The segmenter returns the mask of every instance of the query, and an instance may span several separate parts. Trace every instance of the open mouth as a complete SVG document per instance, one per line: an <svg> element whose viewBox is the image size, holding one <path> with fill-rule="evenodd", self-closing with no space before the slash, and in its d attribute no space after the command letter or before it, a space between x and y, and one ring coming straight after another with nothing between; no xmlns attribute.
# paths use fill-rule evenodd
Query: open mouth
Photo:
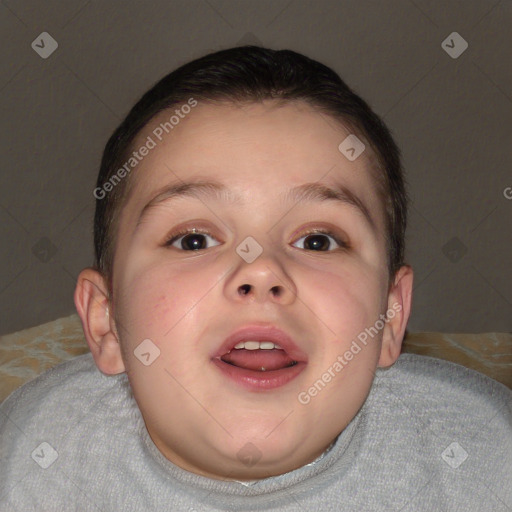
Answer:
<svg viewBox="0 0 512 512"><path fill-rule="evenodd" d="M307 356L284 332L274 328L263 328L255 327L243 329L228 337L212 359L213 363L220 369L223 374L240 385L253 391L261 391L268 390L285 385L302 372L307 364Z"/></svg>
<svg viewBox="0 0 512 512"><path fill-rule="evenodd" d="M231 350L219 358L224 362L239 368L259 372L271 372L285 369L296 365L297 361L293 360L280 346L270 342L246 341L238 344Z"/></svg>

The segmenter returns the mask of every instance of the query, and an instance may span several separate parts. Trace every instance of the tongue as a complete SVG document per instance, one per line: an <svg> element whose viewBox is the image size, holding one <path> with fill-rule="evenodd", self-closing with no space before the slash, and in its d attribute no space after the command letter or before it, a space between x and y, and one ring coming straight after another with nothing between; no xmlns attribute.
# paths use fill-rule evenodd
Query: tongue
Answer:
<svg viewBox="0 0 512 512"><path fill-rule="evenodd" d="M230 363L238 367L251 370L262 371L262 366L266 371L279 370L291 365L293 361L286 353L285 351L277 349L267 350L261 349L255 350L237 349L233 349L229 354L225 354L221 359L225 362Z"/></svg>

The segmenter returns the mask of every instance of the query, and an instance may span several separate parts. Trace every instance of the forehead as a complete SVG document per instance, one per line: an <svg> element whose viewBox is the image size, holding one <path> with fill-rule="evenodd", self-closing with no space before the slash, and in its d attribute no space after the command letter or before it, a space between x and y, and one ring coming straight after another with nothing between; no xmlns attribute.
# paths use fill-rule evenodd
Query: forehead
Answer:
<svg viewBox="0 0 512 512"><path fill-rule="evenodd" d="M134 150L145 145L154 146L141 161L130 177L130 193L126 206L131 213L130 217L138 216L147 204L166 187L196 179L208 180L212 178L225 184L238 204L254 201L263 203L285 195L288 190L306 183L318 183L335 186L341 184L363 202L379 221L381 210L376 185L371 168L377 164L368 144L362 155L351 162L338 149L341 142L352 133L350 129L303 102L289 102L282 105L274 101L240 105L229 103L219 104L199 103L188 113L170 119L180 104L158 114L137 136L133 145Z"/></svg>

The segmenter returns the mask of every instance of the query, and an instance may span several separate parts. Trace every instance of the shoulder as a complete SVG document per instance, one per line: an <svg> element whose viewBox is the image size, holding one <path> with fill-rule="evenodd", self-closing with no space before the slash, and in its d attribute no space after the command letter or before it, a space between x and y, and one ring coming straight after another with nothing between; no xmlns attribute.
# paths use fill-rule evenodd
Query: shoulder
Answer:
<svg viewBox="0 0 512 512"><path fill-rule="evenodd" d="M369 408L375 418L375 426L385 418L391 430L401 430L401 435L420 436L426 444L433 443L439 448L445 442L447 447L453 440L474 448L474 453L488 453L499 446L508 451L512 463L512 390L483 374L454 363L430 357L403 353L392 367L385 369L378 369L369 398Z"/></svg>
<svg viewBox="0 0 512 512"><path fill-rule="evenodd" d="M70 430L78 425L80 429L85 430L100 422L109 421L110 416L120 414L129 402L131 392L125 374L107 376L98 370L90 353L69 360L54 367L17 389L6 398L0 406L0 438L2 438L2 451L12 460L16 458L16 454L26 452L30 447L35 448L40 441L65 437Z"/></svg>
<svg viewBox="0 0 512 512"><path fill-rule="evenodd" d="M98 370L90 352L57 365L12 392L0 405L0 411L7 415L16 411L18 415L23 412L37 414L41 409L47 414L52 405L61 407L63 403L71 402L71 398L80 397L81 402L89 401L109 388L118 386L123 379L124 375L108 376Z"/></svg>
<svg viewBox="0 0 512 512"><path fill-rule="evenodd" d="M505 432L510 436L512 425L512 391L504 385L483 374L454 363L430 357L412 354L402 354L394 365L386 369L378 369L373 387L374 395L388 402L394 401L422 416L431 423L441 422L445 428L453 423L460 425L463 420Z"/></svg>
<svg viewBox="0 0 512 512"><path fill-rule="evenodd" d="M82 422L85 414L89 422L101 420L95 415L96 411L108 412L108 416L119 414L127 407L133 406L133 396L125 373L111 376L103 374L95 365L92 354L87 353L57 365L14 391L0 405L0 434L17 427L17 431L29 435L37 427L38 436L42 436L46 430L54 434L61 431L62 435L72 422Z"/></svg>
<svg viewBox="0 0 512 512"><path fill-rule="evenodd" d="M422 480L434 494L422 493L416 498L428 501L435 495L445 500L444 505L467 503L475 510L500 510L499 503L512 503L512 489L509 485L512 468L512 391L502 384L482 374L453 363L425 356L404 353L391 368L377 370L368 398L363 408L365 451L368 458L378 469L379 474L391 474L400 481L405 495ZM417 510L426 509L418 503Z"/></svg>
<svg viewBox="0 0 512 512"><path fill-rule="evenodd" d="M399 384L408 388L411 392L420 393L423 397L429 396L440 401L451 401L455 399L463 406L465 400L478 401L490 408L495 407L499 408L508 403L512 398L512 390L488 376L455 363L431 357L413 354L402 354L392 367L378 370L378 375L384 379L389 378ZM454 402L453 407L458 405Z"/></svg>
<svg viewBox="0 0 512 512"><path fill-rule="evenodd" d="M373 432L381 430L383 438L393 446L395 459L400 459L400 453L409 458L412 450L422 466L438 471L448 493L450 485L462 486L464 478L473 485L479 482L483 492L492 487L497 491L509 480L512 473L512 391L502 384L482 374L457 364L425 356L404 353L391 368L378 370L369 397L369 423ZM512 488L501 496L506 500L512 500Z"/></svg>
<svg viewBox="0 0 512 512"><path fill-rule="evenodd" d="M0 438L8 435L11 440L18 438L22 439L39 438L46 436L64 435L72 424L82 423L84 425L101 419L95 415L96 411L107 411L111 414L118 414L129 401L131 394L126 374L107 376L98 370L90 353L69 360L54 367L17 389L6 398L0 406Z"/></svg>
<svg viewBox="0 0 512 512"><path fill-rule="evenodd" d="M0 466L0 496L19 507L26 508L31 499L41 507L38 496L46 496L45 509L55 509L64 498L76 492L76 488L71 488L67 474L80 479L81 474L91 475L96 471L101 471L101 464L115 456L112 446L113 435L126 446L134 436L134 427L140 416L125 373L109 377L98 370L90 353L60 364L14 391L0 406L0 440L2 459ZM52 485L52 492L44 494L43 490Z"/></svg>

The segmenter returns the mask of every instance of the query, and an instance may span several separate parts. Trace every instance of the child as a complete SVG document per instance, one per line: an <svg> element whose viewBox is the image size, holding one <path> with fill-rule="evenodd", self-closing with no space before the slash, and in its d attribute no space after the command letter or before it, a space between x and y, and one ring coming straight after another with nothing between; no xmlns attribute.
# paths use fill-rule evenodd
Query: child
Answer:
<svg viewBox="0 0 512 512"><path fill-rule="evenodd" d="M213 510L326 511L431 511L446 510L503 511L512 509L512 392L494 380L454 364L426 357L399 354L411 307L413 271L404 261L406 198L398 149L383 122L327 67L294 52L247 46L213 53L185 65L165 77L140 99L107 143L95 191L95 267L80 272L74 299L91 353L61 364L14 392L0 407L0 431L2 442L0 501L2 510L201 511Z"/></svg>

